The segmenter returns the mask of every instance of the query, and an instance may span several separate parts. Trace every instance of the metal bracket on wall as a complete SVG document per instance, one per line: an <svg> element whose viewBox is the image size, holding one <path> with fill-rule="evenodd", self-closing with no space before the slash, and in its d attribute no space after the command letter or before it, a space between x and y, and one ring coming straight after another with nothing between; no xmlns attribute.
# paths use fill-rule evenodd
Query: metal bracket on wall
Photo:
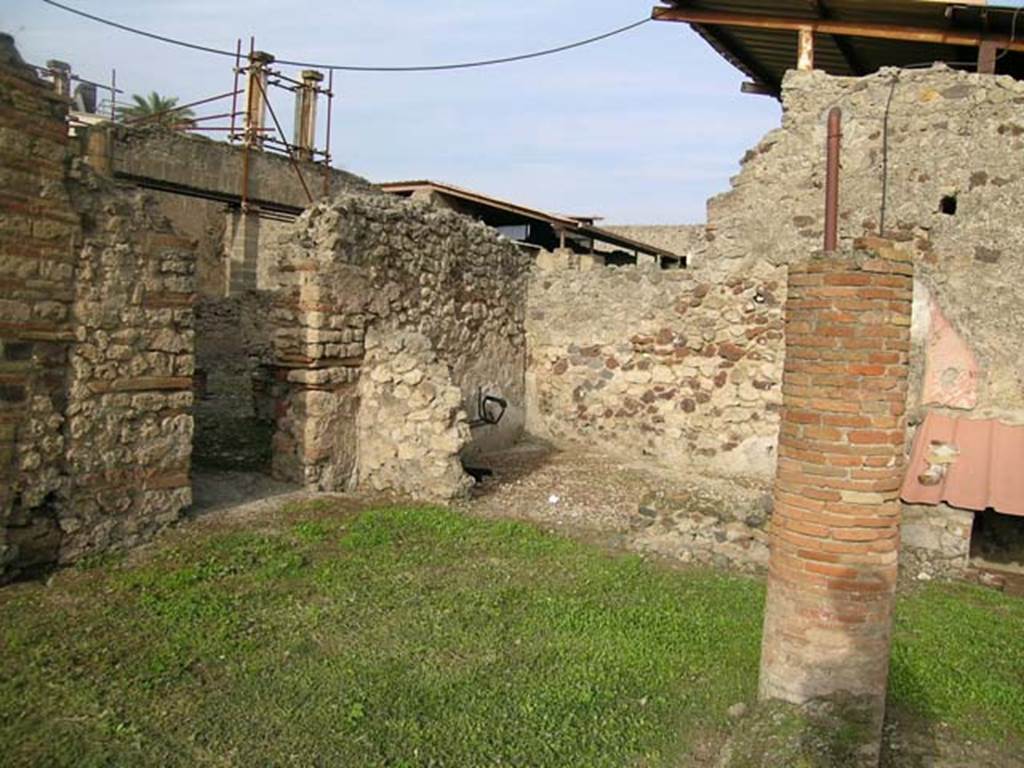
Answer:
<svg viewBox="0 0 1024 768"><path fill-rule="evenodd" d="M506 400L494 395L484 394L483 389L478 387L477 400L477 418L468 423L471 428L488 425L495 425L499 423L507 410L508 404Z"/></svg>

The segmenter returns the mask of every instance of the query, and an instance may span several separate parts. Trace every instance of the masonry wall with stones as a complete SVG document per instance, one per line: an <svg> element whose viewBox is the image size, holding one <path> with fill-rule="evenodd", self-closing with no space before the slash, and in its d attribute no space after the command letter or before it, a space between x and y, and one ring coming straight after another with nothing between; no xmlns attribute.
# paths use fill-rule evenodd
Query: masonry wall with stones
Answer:
<svg viewBox="0 0 1024 768"><path fill-rule="evenodd" d="M59 542L55 507L64 486L66 387L68 352L74 333L70 309L73 299L74 252L80 241L80 224L65 183L68 142L63 122L64 104L36 79L32 70L24 65L8 36L0 36L0 237L0 449L0 574L52 562Z"/></svg>
<svg viewBox="0 0 1024 768"><path fill-rule="evenodd" d="M68 387L66 460L70 483L68 499L60 508L61 561L73 560L85 553L134 544L174 520L191 504L190 467L193 426L191 409L194 366L193 298L195 261L190 242L173 231L151 198L133 190L116 190L94 179L95 186L78 186L76 198L83 221L83 245L77 257L72 317L76 337L71 349Z"/></svg>
<svg viewBox="0 0 1024 768"><path fill-rule="evenodd" d="M570 269L535 270L531 278L527 316L530 357L528 373L528 431L558 442L578 442L684 469L769 478L774 470L782 363L782 318L785 299L785 270L765 265L721 281L705 281L694 271L616 266L584 272Z"/></svg>
<svg viewBox="0 0 1024 768"><path fill-rule="evenodd" d="M767 135L746 157L731 191L708 202L709 269L729 275L760 259L778 265L820 246L823 229L826 115L833 105L844 110L839 232L841 243L885 229L885 235L912 247L917 265L915 359L910 395L912 412L920 406L950 408L1017 420L1024 418L1024 362L1008 339L1024 335L1024 314L1016 287L1024 283L1024 261L1017 254L1024 228L1015 206L1024 189L1024 122L1021 118L1024 84L1009 77L981 75L939 67L925 70L885 70L864 78L838 78L819 72L790 72L785 79L783 126ZM937 357L929 354L929 338L957 336L964 346ZM884 218L882 222L883 169L887 180ZM930 385L925 369L934 362Z"/></svg>
<svg viewBox="0 0 1024 768"><path fill-rule="evenodd" d="M461 466L460 455L472 438L460 388L453 383L448 366L439 359L429 339L417 331L371 327L365 338L364 374L360 378L358 388L359 405L356 434L358 479L361 485L376 491L391 491L426 500L444 501L466 492L473 482Z"/></svg>
<svg viewBox="0 0 1024 768"><path fill-rule="evenodd" d="M267 363L275 369L278 402L274 462L276 474L319 488L335 489L368 483L382 465L375 458L362 473L357 422L364 437L370 419L377 419L369 403L380 403L379 384L392 382L396 395L413 402L428 397L417 410L425 414L448 409L446 385L436 380L413 391L408 381L397 382L393 366L374 375L374 367L387 364L382 354L365 359L367 334L375 330L381 339L413 331L429 344L429 352L418 353L420 367L435 368L428 360L434 354L460 393L460 422L477 420L480 394L504 398L509 406L499 425L476 425L461 452L464 457L513 442L522 430L525 410L525 342L524 319L529 257L486 226L429 205L390 198L347 194L309 209L281 242L273 273L277 286L272 321L273 354ZM360 379L369 376L375 386L362 404ZM447 495L455 496L465 488L461 481L450 484ZM401 425L379 423L380 430L401 429ZM437 450L446 457L452 452L447 445Z"/></svg>
<svg viewBox="0 0 1024 768"><path fill-rule="evenodd" d="M937 409L968 416L1024 423L1024 362L1010 339L1024 336L1024 314L1018 286L1024 285L1024 262L1017 253L1024 229L1015 205L1024 190L1024 125L1024 84L1009 78L958 72L940 66L925 70L884 70L864 78L837 78L821 72L789 72L783 85L783 122L746 155L731 190L708 201L707 249L694 264L708 282L728 278L764 264L783 266L821 246L823 232L826 118L833 105L843 109L839 229L840 243L848 247L858 237L885 229L885 235L913 254L916 267L908 412L909 438L928 410ZM913 560L937 571L965 561L971 526L960 511L930 508L931 519L924 521L921 510L907 509L905 547Z"/></svg>
<svg viewBox="0 0 1024 768"><path fill-rule="evenodd" d="M146 198L97 178L72 158L64 122L67 106L21 61L9 35L0 35L0 158L4 184L0 236L0 348L4 359L0 363L0 579L75 559L84 553L132 543L178 516L190 499L188 476L191 428L193 254Z"/></svg>

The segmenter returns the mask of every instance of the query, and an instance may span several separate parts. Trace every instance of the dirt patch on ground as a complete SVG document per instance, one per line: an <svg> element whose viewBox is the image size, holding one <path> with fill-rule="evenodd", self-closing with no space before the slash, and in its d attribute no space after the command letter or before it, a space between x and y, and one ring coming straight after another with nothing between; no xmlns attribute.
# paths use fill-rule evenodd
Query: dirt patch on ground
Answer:
<svg viewBox="0 0 1024 768"><path fill-rule="evenodd" d="M492 472L474 487L471 500L464 505L468 512L486 517L506 517L533 522L616 548L625 548L683 563L697 563L757 572L767 563L766 525L772 508L769 483L683 474L640 460L626 460L583 448L559 449L540 442L526 441L509 450L485 456L472 470L483 467Z"/></svg>

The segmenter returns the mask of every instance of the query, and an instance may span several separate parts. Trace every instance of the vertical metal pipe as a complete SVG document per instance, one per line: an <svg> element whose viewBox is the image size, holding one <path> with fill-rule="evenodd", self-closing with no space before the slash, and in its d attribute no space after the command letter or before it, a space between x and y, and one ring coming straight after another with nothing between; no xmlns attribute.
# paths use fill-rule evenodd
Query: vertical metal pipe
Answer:
<svg viewBox="0 0 1024 768"><path fill-rule="evenodd" d="M333 75L334 69L329 69L328 74L327 101L326 132L324 162L325 169L324 178L324 196L329 198L331 183L331 135L333 100Z"/></svg>
<svg viewBox="0 0 1024 768"><path fill-rule="evenodd" d="M828 117L828 132L826 178L826 199L824 249L828 252L836 251L837 246L838 201L839 191L839 171L841 132L841 108L833 107L830 111Z"/></svg>
<svg viewBox="0 0 1024 768"><path fill-rule="evenodd" d="M244 133L241 190L240 196L241 200L241 210L244 214L248 209L249 169L250 136L249 117L252 111L253 90L250 83L247 87L245 120L243 127ZM253 66L254 46L254 37L250 36L249 63L247 69L247 77L251 77L250 72Z"/></svg>
<svg viewBox="0 0 1024 768"><path fill-rule="evenodd" d="M232 101L230 131L228 140L232 142L235 140L236 126L236 121L239 87L238 87L240 72L241 38L236 40L236 52L234 70L234 76L232 92Z"/></svg>

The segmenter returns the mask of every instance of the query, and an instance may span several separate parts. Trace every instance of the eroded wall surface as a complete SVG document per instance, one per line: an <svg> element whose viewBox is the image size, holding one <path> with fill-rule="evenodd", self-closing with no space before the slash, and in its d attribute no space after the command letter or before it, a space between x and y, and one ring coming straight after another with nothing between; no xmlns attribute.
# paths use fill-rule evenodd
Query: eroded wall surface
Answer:
<svg viewBox="0 0 1024 768"><path fill-rule="evenodd" d="M22 62L9 36L0 37L0 293L0 574L53 561L61 536L56 522L58 498L67 490L64 462L68 351L74 335L71 313L76 248L80 245L80 224L64 182L68 157L68 141L63 120L65 105L37 80L33 71Z"/></svg>
<svg viewBox="0 0 1024 768"><path fill-rule="evenodd" d="M366 334L364 370L358 386L357 461L359 484L375 491L391 491L426 500L445 501L466 492L473 482L461 467L460 455L471 438L461 391L452 381L448 366L439 360L429 340L417 331L395 331L374 327Z"/></svg>
<svg viewBox="0 0 1024 768"><path fill-rule="evenodd" d="M705 280L693 271L614 267L584 271L568 269L536 270L531 277L527 317L530 351L528 379L529 431L559 442L580 442L686 469L713 469L722 473L770 477L774 470L782 364L782 310L785 299L785 270L763 265L719 282Z"/></svg>
<svg viewBox="0 0 1024 768"><path fill-rule="evenodd" d="M886 235L915 250L918 294L927 291L934 303L920 302L915 307L915 349L910 398L912 407L927 405L968 410L1017 420L1024 414L1024 359L1010 340L1024 336L1024 313L1015 287L1023 284L1024 262L1017 254L1024 230L1016 205L1024 189L1024 84L1010 78L959 72L942 67L925 70L885 70L865 78L838 78L819 72L790 72L785 79L783 126L767 135L746 157L732 189L708 204L708 233L713 245L706 266L720 274L734 273L761 259L779 265L820 246L823 230L826 116L833 105L843 109L839 233L842 244L884 228ZM937 379L952 382L946 393L934 387L921 397L933 327L944 335L957 334L976 357L978 369L976 398L964 397L963 383L971 368L970 356L954 352L931 360Z"/></svg>
<svg viewBox="0 0 1024 768"><path fill-rule="evenodd" d="M908 406L911 427L931 407L1015 421L1024 420L1024 360L1011 340L1024 336L1024 314L1016 287L1024 282L1024 263L1015 252L1024 232L1015 204L1024 188L1024 84L1009 78L964 73L940 67L927 70L885 70L864 78L838 78L819 72L790 72L785 79L783 124L747 153L729 191L709 201L707 231L695 238L690 227L616 228L624 234L668 246L672 243L695 248L689 278L655 277L661 288L646 288L648 277L600 270L562 274L537 273L531 292L531 381L537 394L530 426L557 439L594 439L675 462L683 456L701 461L700 450L719 452L715 468L745 473L751 468L742 452L724 449L735 441L736 427L711 414L746 409L761 416L753 429L769 445L777 422L746 390L709 388L713 401L697 402L696 393L708 398L707 381L687 392L694 356L674 367L687 376L659 372L661 391L646 392L645 373L601 369L598 359L642 352L633 336L694 339L686 318L673 317L672 305L690 300L688 280L718 289L785 267L821 247L823 237L826 119L832 106L843 109L839 232L842 247L883 227L887 236L913 253L916 267L912 357ZM782 337L773 333L758 353L773 361L782 358ZM700 320L711 336L736 321L733 316ZM766 368L757 383L777 391L779 376ZM678 438L689 430L702 436L695 447ZM696 406L686 421L674 410L683 404ZM604 294L602 281L615 285L617 296ZM625 415L632 412L636 427L627 426ZM668 354L671 343L653 349ZM620 410L622 427L612 427ZM658 400L674 389L673 400ZM620 382L628 372L636 382Z"/></svg>
<svg viewBox="0 0 1024 768"><path fill-rule="evenodd" d="M276 281L272 363L285 390L279 408L274 460L276 473L316 487L336 489L360 483L355 416L367 423L359 402L359 377L373 376L374 357L367 367L365 339L372 329L417 333L447 369L452 383L460 392L460 407L468 421L477 419L480 393L501 397L510 404L500 424L475 427L461 452L468 456L482 449L510 444L521 433L525 411L525 311L528 257L486 226L429 205L386 197L343 195L308 210L282 240L274 275ZM454 484L452 495L463 487Z"/></svg>
<svg viewBox="0 0 1024 768"><path fill-rule="evenodd" d="M4 186L0 199L0 350L0 579L75 559L85 553L131 544L174 519L190 501L188 473L191 447L192 312L194 256L189 243L175 234L149 198L96 177L72 157L64 117L68 107L20 59L9 36L0 36L0 155Z"/></svg>
<svg viewBox="0 0 1024 768"><path fill-rule="evenodd" d="M136 191L105 189L101 186L76 190L77 207L84 220L82 249L78 254L72 310L75 338L70 350L70 373L68 381L66 468L70 480L68 500L60 505L61 561L72 561L85 553L132 545L173 521L191 504L190 459L192 453L194 346L193 315L195 257L189 241L174 232L151 198Z"/></svg>

